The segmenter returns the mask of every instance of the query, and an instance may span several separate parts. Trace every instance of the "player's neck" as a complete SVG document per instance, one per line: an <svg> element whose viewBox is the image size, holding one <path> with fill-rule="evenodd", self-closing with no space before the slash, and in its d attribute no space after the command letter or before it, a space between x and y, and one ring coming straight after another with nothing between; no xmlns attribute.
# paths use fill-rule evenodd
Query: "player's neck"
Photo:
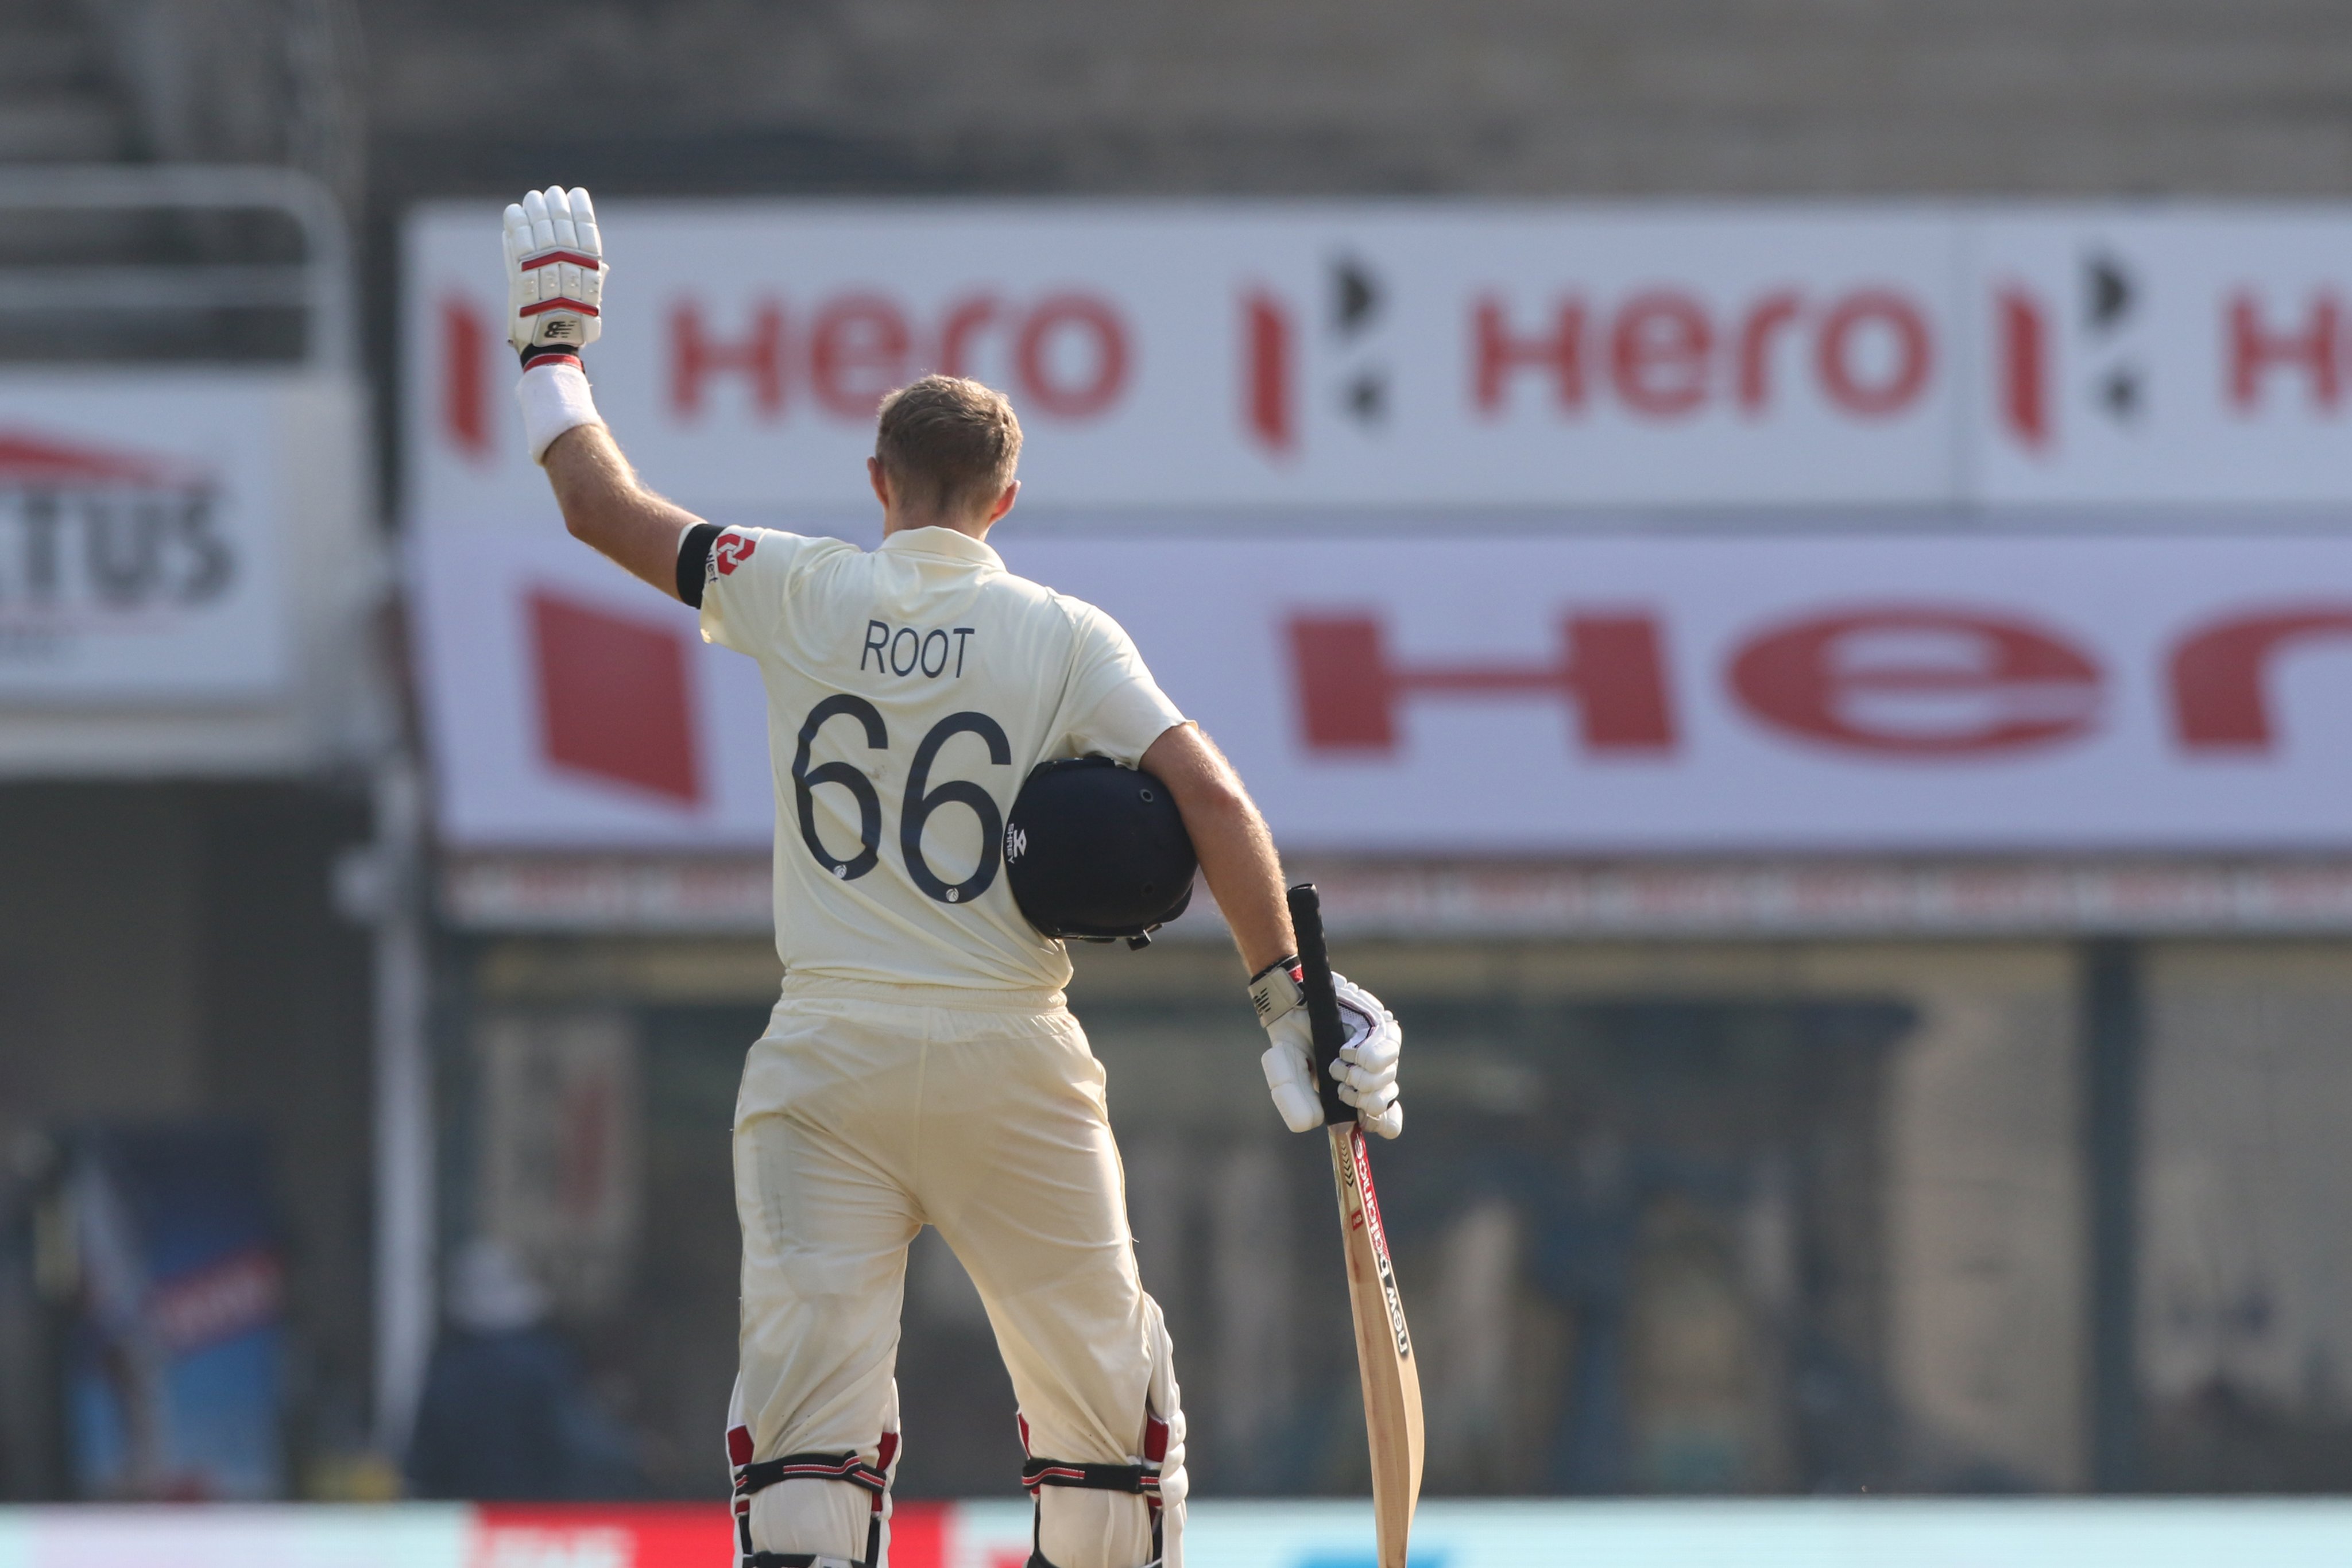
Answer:
<svg viewBox="0 0 2352 1568"><path fill-rule="evenodd" d="M960 518L933 515L916 517L901 516L893 508L885 511L883 535L886 539L899 532L926 528L942 528L960 533L983 543L994 519Z"/></svg>

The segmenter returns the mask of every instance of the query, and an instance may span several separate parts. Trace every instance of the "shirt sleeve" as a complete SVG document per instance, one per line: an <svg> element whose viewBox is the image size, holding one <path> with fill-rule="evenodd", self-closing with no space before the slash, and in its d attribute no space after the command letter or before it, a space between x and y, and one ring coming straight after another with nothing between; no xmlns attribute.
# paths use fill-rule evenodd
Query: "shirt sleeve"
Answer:
<svg viewBox="0 0 2352 1568"><path fill-rule="evenodd" d="M729 527L706 536L700 528L690 529L681 542L682 551L702 548L700 626L703 640L755 656L776 638L787 605L812 546L827 542L777 530ZM681 559L681 578L697 570L694 561Z"/></svg>
<svg viewBox="0 0 2352 1568"><path fill-rule="evenodd" d="M1082 601L1064 601L1075 612L1078 643L1066 712L1070 716L1066 737L1072 755L1105 755L1128 767L1138 766L1144 752L1165 732L1186 722L1185 716L1160 689L1127 632L1105 612Z"/></svg>

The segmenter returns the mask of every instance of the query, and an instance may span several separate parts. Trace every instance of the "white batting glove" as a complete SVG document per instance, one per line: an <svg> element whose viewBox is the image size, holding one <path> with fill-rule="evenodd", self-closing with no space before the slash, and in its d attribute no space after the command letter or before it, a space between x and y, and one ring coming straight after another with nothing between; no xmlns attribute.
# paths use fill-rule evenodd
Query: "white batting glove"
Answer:
<svg viewBox="0 0 2352 1568"><path fill-rule="evenodd" d="M573 352L600 336L603 287L609 269L603 257L601 235L587 191L551 186L504 209L504 243L509 294L509 341L522 355L526 368L541 352Z"/></svg>
<svg viewBox="0 0 2352 1568"><path fill-rule="evenodd" d="M1342 1102L1357 1110L1360 1124L1384 1138L1400 1134L1403 1119L1397 1081L1402 1042L1401 1024L1372 994L1335 973L1332 977L1347 1037L1330 1070ZM1307 1009L1297 958L1281 960L1252 979L1249 992L1271 1042L1261 1060L1274 1103L1291 1132L1306 1132L1324 1124L1325 1114L1314 1079L1312 1030Z"/></svg>
<svg viewBox="0 0 2352 1568"><path fill-rule="evenodd" d="M509 294L509 334L526 371L517 389L528 448L534 462L541 462L556 438L577 425L601 423L577 350L600 336L603 286L609 268L603 259L601 235L588 192L552 186L505 209L502 232Z"/></svg>

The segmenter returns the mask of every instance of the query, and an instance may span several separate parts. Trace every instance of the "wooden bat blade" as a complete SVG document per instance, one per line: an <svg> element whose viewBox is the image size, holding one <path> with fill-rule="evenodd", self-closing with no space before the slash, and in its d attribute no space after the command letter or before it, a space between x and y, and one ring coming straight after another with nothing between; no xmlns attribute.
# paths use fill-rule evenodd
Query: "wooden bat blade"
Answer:
<svg viewBox="0 0 2352 1568"><path fill-rule="evenodd" d="M1327 949L1318 892L1311 883L1289 888L1287 901L1298 943L1301 981L1314 1037L1314 1071L1325 1111L1348 1271L1351 1315L1363 1394L1374 1495L1378 1568L1405 1568L1409 1534L1422 1476L1423 1448L1423 1415L1417 1369L1372 1180L1365 1141L1354 1110L1341 1099L1329 1071L1343 1045L1344 1033Z"/></svg>
<svg viewBox="0 0 2352 1568"><path fill-rule="evenodd" d="M1328 1128L1370 1448L1378 1548L1378 1568L1405 1568L1409 1536L1422 1476L1424 1448L1423 1412L1417 1368L1372 1181L1364 1135L1359 1124L1349 1123Z"/></svg>

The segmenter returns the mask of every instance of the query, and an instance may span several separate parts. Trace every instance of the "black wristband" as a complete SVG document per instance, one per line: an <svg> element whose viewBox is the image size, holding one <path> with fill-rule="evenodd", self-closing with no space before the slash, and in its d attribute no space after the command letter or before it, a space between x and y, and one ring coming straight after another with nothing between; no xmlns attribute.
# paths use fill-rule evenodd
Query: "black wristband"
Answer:
<svg viewBox="0 0 2352 1568"><path fill-rule="evenodd" d="M1296 974L1300 963L1298 956L1295 954L1276 960L1252 976L1249 983L1253 985L1278 969Z"/></svg>
<svg viewBox="0 0 2352 1568"><path fill-rule="evenodd" d="M698 609L702 606L709 555L721 528L707 522L692 525L682 538L676 566L676 584L677 598L688 606Z"/></svg>
<svg viewBox="0 0 2352 1568"><path fill-rule="evenodd" d="M541 361L551 358L565 358L581 366L580 350L576 346L558 344L530 344L521 348L519 352L521 368L526 371Z"/></svg>

